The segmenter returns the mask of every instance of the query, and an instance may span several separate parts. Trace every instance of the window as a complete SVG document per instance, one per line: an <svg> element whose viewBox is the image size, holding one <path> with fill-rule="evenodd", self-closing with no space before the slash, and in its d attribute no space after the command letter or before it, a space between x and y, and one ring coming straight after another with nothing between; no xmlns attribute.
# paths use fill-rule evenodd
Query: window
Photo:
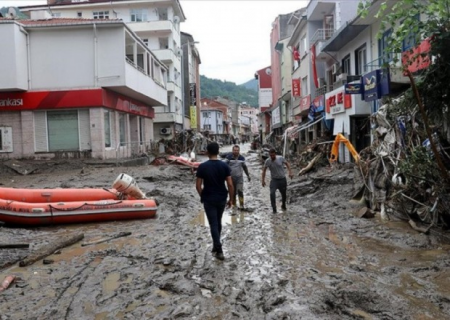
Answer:
<svg viewBox="0 0 450 320"><path fill-rule="evenodd" d="M350 55L348 55L342 59L341 71L342 73L351 74L351 67L350 62L351 64Z"/></svg>
<svg viewBox="0 0 450 320"><path fill-rule="evenodd" d="M61 13L52 13L52 17L54 18L58 18L61 17Z"/></svg>
<svg viewBox="0 0 450 320"><path fill-rule="evenodd" d="M211 116L211 112L203 112L203 117L206 118L210 118Z"/></svg>
<svg viewBox="0 0 450 320"><path fill-rule="evenodd" d="M379 66L383 66L385 63L389 63L393 60L393 56L391 53L387 52L387 48L390 43L391 33L392 35L392 29L390 29L383 33L383 37L377 41L379 41L378 45L379 51L379 62L380 60Z"/></svg>
<svg viewBox="0 0 450 320"><path fill-rule="evenodd" d="M210 124L206 124L202 127L204 127L204 130L211 130L211 125Z"/></svg>
<svg viewBox="0 0 450 320"><path fill-rule="evenodd" d="M306 55L307 51L307 42L306 35L304 35L301 40L300 47L300 57L302 58Z"/></svg>
<svg viewBox="0 0 450 320"><path fill-rule="evenodd" d="M96 19L109 19L109 11L94 11L93 14L93 18Z"/></svg>
<svg viewBox="0 0 450 320"><path fill-rule="evenodd" d="M77 17L82 17L82 12L77 12Z"/></svg>
<svg viewBox="0 0 450 320"><path fill-rule="evenodd" d="M111 146L111 122L110 111L108 110L104 110L104 126L105 144L105 148L110 148Z"/></svg>
<svg viewBox="0 0 450 320"><path fill-rule="evenodd" d="M308 95L308 77L305 77L301 79L301 96L303 97Z"/></svg>
<svg viewBox="0 0 450 320"><path fill-rule="evenodd" d="M148 10L146 9L132 9L130 10L131 20L133 22L139 22L148 21Z"/></svg>
<svg viewBox="0 0 450 320"><path fill-rule="evenodd" d="M355 73L357 75L361 75L367 72L367 58L366 45L363 46L356 50L355 55L355 66L356 64Z"/></svg>
<svg viewBox="0 0 450 320"><path fill-rule="evenodd" d="M126 114L123 113L119 114L119 131L120 141L120 145L123 146L126 144L126 134L125 129L126 131L125 115Z"/></svg>
<svg viewBox="0 0 450 320"><path fill-rule="evenodd" d="M143 38L145 39L142 39L145 45L148 47L149 42L148 38Z"/></svg>

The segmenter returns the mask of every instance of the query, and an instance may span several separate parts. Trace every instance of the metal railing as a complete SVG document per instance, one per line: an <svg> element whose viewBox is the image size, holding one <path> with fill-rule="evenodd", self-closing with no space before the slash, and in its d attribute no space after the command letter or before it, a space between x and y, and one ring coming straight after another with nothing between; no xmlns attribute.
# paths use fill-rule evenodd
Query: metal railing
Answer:
<svg viewBox="0 0 450 320"><path fill-rule="evenodd" d="M333 29L318 29L313 35L311 38L311 43L314 44L320 41L325 41L329 39L334 34L335 30Z"/></svg>
<svg viewBox="0 0 450 320"><path fill-rule="evenodd" d="M149 141L133 141L124 143L122 142L118 143L115 149L116 157L116 161L127 159L131 159L140 157L144 155L153 154L158 154L159 150L158 148L159 144L151 140Z"/></svg>

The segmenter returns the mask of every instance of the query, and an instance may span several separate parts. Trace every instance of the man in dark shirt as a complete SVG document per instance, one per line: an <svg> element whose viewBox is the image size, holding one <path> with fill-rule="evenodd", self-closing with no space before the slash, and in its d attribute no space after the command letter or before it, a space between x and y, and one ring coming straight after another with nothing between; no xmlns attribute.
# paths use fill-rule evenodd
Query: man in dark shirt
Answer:
<svg viewBox="0 0 450 320"><path fill-rule="evenodd" d="M221 241L220 240L222 226L221 222L225 206L230 207L232 204L232 198L234 194L234 190L231 177L231 171L228 165L224 162L218 159L219 149L219 145L215 142L207 144L207 152L209 160L200 164L197 170L196 189L201 198L210 227L211 234L213 242L213 247L212 251L218 259L223 260L224 258ZM227 193L230 197L227 203ZM224 186L226 181L228 189Z"/></svg>

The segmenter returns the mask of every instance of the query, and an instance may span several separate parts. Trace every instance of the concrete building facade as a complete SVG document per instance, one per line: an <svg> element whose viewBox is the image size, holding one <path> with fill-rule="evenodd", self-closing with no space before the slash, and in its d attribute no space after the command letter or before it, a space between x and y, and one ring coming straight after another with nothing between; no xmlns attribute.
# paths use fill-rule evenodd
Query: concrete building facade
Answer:
<svg viewBox="0 0 450 320"><path fill-rule="evenodd" d="M37 19L23 20L0 19L0 38L12 39L11 44L0 49L0 60L9 62L0 64L0 74L9 76L0 76L0 125L3 134L8 131L6 139L10 144L8 149L0 149L0 155L4 158L51 158L59 156L76 157L89 157L105 159L138 154L154 139L153 130L154 106L165 104L167 100L167 67L161 63L136 34L119 20L53 18L37 13Z"/></svg>

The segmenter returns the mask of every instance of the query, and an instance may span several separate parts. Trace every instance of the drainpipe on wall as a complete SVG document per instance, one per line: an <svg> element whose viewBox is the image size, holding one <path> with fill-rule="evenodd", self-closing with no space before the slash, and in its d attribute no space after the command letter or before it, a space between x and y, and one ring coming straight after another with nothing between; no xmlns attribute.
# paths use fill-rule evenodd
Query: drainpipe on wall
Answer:
<svg viewBox="0 0 450 320"><path fill-rule="evenodd" d="M29 34L21 25L20 27L20 31L26 35L27 56L27 72L28 80L27 78L28 90L32 89L31 88L31 67L30 65L31 61L30 54L31 54L29 38Z"/></svg>
<svg viewBox="0 0 450 320"><path fill-rule="evenodd" d="M98 43L97 32L96 23L93 24L94 38L94 86L97 87L98 87L98 67L97 58L98 54L97 49Z"/></svg>

